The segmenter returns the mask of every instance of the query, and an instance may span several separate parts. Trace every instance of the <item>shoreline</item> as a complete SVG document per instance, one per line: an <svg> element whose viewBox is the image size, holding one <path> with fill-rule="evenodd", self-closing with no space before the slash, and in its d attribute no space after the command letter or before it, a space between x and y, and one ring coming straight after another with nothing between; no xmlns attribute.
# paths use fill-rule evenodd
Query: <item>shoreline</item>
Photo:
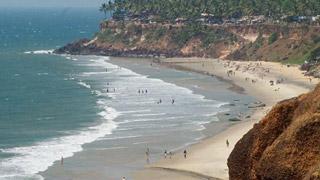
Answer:
<svg viewBox="0 0 320 180"><path fill-rule="evenodd" d="M97 177L108 177L111 179L119 178L123 176L131 178L130 174L143 168L145 164L144 151L145 153L145 144L150 147L152 154L152 163L161 159L163 148L174 149L179 149L198 142L203 138L217 134L234 122L228 121L226 116L226 122L219 122L216 117L212 113L213 109L209 109L207 117L212 116L212 122L204 125L194 130L194 133L190 131L190 138L186 136L187 140L183 138L175 140L175 136L169 140L162 141L160 138L161 136L153 138L153 135L144 137L143 136L134 138L131 142L130 137L121 141L125 142L124 146L121 143L121 147L131 147L129 148L118 150L101 149L100 147L108 147L112 141L97 141L84 146L84 150L74 154L74 156L65 159L63 169L58 160L45 171L39 174L43 175L50 180L58 176L62 179L67 179L67 177L81 179L86 179L91 175ZM205 76L199 74L180 71L159 66L150 67L150 59L130 59L124 58L122 61L117 58L111 58L107 61L116 66L121 66L123 70L128 69L143 76L151 78L160 79L165 82L180 87L189 89L192 94L199 95L203 98L225 103L232 97L243 103L251 103L255 101L251 97L244 95L240 95L227 89L230 85L224 82L220 82L218 79ZM234 110L229 117L240 112L245 112L245 106L229 107ZM76 58L78 60L73 63L81 64L84 59L88 63L92 63L86 59L91 57L83 57L71 56L66 59ZM80 161L90 165L87 170L82 167L76 166ZM174 136L179 128L174 130L174 134L165 135L170 137ZM129 163L133 170L124 169ZM214 89L208 87L212 84L217 84ZM100 71L104 73L105 69L103 67ZM177 103L182 102L178 97ZM96 59L101 57L92 56ZM131 164L134 159L134 166ZM107 161L103 160L106 156ZM92 84L84 80L90 85ZM150 92L152 96L152 88ZM111 153L113 157L109 157ZM121 164L120 168L117 164ZM128 153L133 154L128 156ZM116 91L119 92L120 88ZM87 69L85 72L89 72ZM136 92L135 90L130 92ZM127 157L124 159L121 157ZM116 168L111 171L112 168ZM228 107L228 105L223 105Z"/></svg>
<svg viewBox="0 0 320 180"><path fill-rule="evenodd" d="M239 93L245 93L256 98L266 106L262 107L256 107L254 112L248 120L242 121L229 127L216 135L202 139L197 143L187 147L188 154L188 158L184 160L181 150L170 159L161 159L157 162L145 167L144 170L134 173L134 179L145 180L150 178L162 180L169 179L186 179L178 176L182 171L184 176L189 173L198 177L189 179L228 179L228 174L227 159L237 141L252 128L254 124L261 120L270 109L278 102L307 92L312 89L320 80L310 77L305 77L299 69L294 66L286 67L280 63L262 62L237 62L224 60L197 58L171 58L169 59L159 59L156 63L169 68L173 68L179 70L195 72L215 77L223 81L231 83L231 89ZM226 147L227 138L230 143L230 147ZM283 80L279 84L275 83L279 80ZM228 74L227 71L232 71L232 75ZM274 81L272 86L270 81ZM166 173L166 177L161 175ZM173 175L171 172L175 172Z"/></svg>

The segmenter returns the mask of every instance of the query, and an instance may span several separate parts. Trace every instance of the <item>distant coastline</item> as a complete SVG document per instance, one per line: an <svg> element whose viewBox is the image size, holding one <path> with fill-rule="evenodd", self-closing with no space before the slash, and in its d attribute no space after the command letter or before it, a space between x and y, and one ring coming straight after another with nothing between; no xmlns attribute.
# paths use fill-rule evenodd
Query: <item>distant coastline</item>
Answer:
<svg viewBox="0 0 320 180"><path fill-rule="evenodd" d="M54 51L54 53L60 54L83 55L98 55L120 57L137 57L160 58L187 57L194 57L215 58L239 61L263 61L280 62L284 64L298 64L311 75L316 77L320 77L319 65L318 60L320 51L319 38L320 26L304 26L270 25L266 24L248 25L231 25L195 26L176 24L165 24L157 23L153 24L147 23L140 23L128 21L124 23L120 21L109 20L101 23L100 30L93 39L84 39L70 43Z"/></svg>

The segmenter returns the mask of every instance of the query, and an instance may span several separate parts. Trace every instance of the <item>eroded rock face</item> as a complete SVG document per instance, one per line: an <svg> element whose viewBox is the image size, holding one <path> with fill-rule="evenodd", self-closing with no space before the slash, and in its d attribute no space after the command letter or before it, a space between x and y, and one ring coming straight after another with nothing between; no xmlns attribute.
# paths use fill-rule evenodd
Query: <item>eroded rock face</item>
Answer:
<svg viewBox="0 0 320 180"><path fill-rule="evenodd" d="M320 179L320 92L320 84L315 90L307 94L288 100L280 102L257 124L238 142L228 159L229 175L231 179L241 180L256 179L280 180L281 179L295 180L304 179Z"/></svg>

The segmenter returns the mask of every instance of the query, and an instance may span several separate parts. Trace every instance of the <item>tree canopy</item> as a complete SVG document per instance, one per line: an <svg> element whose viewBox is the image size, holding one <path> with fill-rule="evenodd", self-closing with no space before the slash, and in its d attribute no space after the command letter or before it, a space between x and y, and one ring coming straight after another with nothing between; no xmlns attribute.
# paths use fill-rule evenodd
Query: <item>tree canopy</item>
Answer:
<svg viewBox="0 0 320 180"><path fill-rule="evenodd" d="M130 14L142 14L146 13L157 16L163 19L171 20L177 18L183 18L194 19L200 17L202 13L213 14L211 15L222 17L235 17L259 15L263 15L272 18L279 18L283 16L315 16L320 14L320 0L109 0L101 6L101 11L105 12L109 11L113 12L113 15L117 15L125 13Z"/></svg>

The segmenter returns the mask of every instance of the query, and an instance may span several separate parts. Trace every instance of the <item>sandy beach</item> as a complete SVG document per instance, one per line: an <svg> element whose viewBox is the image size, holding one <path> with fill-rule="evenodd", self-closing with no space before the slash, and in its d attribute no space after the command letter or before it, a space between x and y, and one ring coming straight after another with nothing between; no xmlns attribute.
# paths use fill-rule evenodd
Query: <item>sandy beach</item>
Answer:
<svg viewBox="0 0 320 180"><path fill-rule="evenodd" d="M200 142L187 148L187 158L183 158L183 150L176 152L171 157L163 158L159 161L146 167L145 169L134 174L134 178L139 180L156 179L162 180L173 179L228 179L228 174L227 159L235 144L246 132L268 112L273 105L282 100L288 99L310 91L320 80L304 76L303 72L299 70L298 66L284 65L279 63L265 62L235 62L224 60L193 58L173 58L171 59L161 59L158 63L165 66L182 70L186 70L206 74L210 76L214 76L233 84L233 88L238 91L245 93L254 97L260 101L255 108L255 111L248 120L239 123L231 127L219 134L215 136L207 138ZM230 141L229 148L226 144L226 140Z"/></svg>

